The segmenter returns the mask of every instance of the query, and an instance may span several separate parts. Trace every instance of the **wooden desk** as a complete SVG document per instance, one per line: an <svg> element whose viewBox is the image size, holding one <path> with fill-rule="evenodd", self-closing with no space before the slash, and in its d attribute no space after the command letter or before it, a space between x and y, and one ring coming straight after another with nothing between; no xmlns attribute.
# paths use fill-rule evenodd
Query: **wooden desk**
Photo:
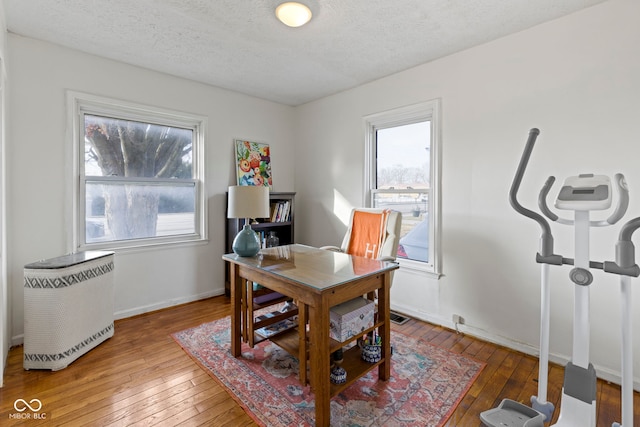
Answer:
<svg viewBox="0 0 640 427"><path fill-rule="evenodd" d="M247 281L256 282L292 298L299 303L300 324L303 324L308 311L309 337L308 345L310 380L315 396L316 426L330 426L330 399L369 371L377 366L380 380L387 380L390 376L390 273L399 267L396 263L374 260L295 244L262 250L256 257L240 257L234 254L225 254L222 258L231 264L231 352L236 357L241 356L242 332L242 309L241 305L243 288L246 296ZM329 310L333 306L365 294L371 296L377 291L378 297L378 314L373 327L363 333L377 329L382 339L382 357L379 363L372 364L362 361L357 346L345 352L342 367L348 371L347 383L338 385L330 383L330 361L331 353L349 343L355 341L357 336L342 343L329 338ZM279 337L272 340L282 345L284 349L293 354L303 354L300 358L301 379L303 368L306 375L306 350L304 328L302 328L298 339L286 339Z"/></svg>

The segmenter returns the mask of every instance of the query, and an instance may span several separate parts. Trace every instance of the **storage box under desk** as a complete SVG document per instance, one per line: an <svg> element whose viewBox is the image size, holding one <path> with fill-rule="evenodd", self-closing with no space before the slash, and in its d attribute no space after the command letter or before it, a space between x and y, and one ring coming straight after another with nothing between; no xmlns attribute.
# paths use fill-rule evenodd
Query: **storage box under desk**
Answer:
<svg viewBox="0 0 640 427"><path fill-rule="evenodd" d="M113 282L114 260L113 252L92 251L73 254L29 264L24 267L24 369L45 369L60 370L107 339L114 335L113 297Z"/></svg>
<svg viewBox="0 0 640 427"><path fill-rule="evenodd" d="M374 312L375 306L374 302L361 297L359 297L332 307L330 311L330 337L338 341L343 342L374 326Z"/></svg>

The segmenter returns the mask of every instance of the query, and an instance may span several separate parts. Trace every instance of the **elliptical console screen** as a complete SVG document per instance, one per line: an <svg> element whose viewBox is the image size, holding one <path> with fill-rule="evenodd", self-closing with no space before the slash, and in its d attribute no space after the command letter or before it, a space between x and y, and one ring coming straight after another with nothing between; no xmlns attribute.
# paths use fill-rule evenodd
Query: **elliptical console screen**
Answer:
<svg viewBox="0 0 640 427"><path fill-rule="evenodd" d="M573 189L572 193L577 195L582 194L593 194L595 193L595 189Z"/></svg>
<svg viewBox="0 0 640 427"><path fill-rule="evenodd" d="M556 200L555 205L558 209L569 210L582 210L584 211L608 209L611 205L611 183L609 177L603 175L585 174L580 175L567 178Z"/></svg>

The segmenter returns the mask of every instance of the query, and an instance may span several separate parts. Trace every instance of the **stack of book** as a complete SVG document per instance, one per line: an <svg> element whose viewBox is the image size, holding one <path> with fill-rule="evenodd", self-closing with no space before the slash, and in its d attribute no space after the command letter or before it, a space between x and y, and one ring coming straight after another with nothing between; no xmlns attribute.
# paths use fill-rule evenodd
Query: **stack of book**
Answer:
<svg viewBox="0 0 640 427"><path fill-rule="evenodd" d="M277 202L271 203L271 222L285 222L290 221L290 214L291 214L290 210L291 206L290 205L290 201L279 201Z"/></svg>

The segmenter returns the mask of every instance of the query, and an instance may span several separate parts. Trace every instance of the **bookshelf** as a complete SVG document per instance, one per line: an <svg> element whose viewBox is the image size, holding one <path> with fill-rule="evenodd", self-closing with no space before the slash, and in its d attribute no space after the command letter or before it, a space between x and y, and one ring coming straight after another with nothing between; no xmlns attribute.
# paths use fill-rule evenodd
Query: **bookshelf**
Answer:
<svg viewBox="0 0 640 427"><path fill-rule="evenodd" d="M279 245L285 245L294 243L295 196L296 192L269 192L271 217L269 218L260 218L256 219L257 223L252 224L252 228L264 238L271 232L275 233L279 240ZM232 246L233 240L244 224L244 219L227 219L226 226L225 253L229 253L233 252ZM230 296L230 277L229 264L225 269L225 295Z"/></svg>

